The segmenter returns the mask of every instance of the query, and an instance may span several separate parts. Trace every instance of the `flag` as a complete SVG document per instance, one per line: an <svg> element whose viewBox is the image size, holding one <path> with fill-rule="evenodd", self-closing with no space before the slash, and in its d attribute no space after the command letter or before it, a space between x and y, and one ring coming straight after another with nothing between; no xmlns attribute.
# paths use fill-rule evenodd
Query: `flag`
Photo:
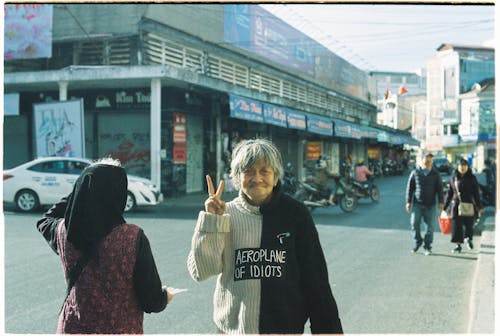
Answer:
<svg viewBox="0 0 500 336"><path fill-rule="evenodd" d="M401 85L399 88L399 95L402 95L408 92L406 88L405 89L404 85Z"/></svg>
<svg viewBox="0 0 500 336"><path fill-rule="evenodd" d="M386 101L388 99L390 95L390 91L389 88L387 88L385 93L384 98Z"/></svg>

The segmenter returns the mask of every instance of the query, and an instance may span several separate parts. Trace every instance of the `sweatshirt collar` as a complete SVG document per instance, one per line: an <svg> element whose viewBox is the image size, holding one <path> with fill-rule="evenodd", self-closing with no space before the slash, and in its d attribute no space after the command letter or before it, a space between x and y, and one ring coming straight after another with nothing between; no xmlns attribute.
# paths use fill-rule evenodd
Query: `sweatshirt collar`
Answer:
<svg viewBox="0 0 500 336"><path fill-rule="evenodd" d="M235 200L235 204L238 208L244 212L253 214L258 215L264 214L266 212L270 211L277 206L279 200L283 194L281 186L281 181L278 181L278 184L273 188L271 200L268 203L261 206L255 206L248 203L241 190L240 191L238 196Z"/></svg>

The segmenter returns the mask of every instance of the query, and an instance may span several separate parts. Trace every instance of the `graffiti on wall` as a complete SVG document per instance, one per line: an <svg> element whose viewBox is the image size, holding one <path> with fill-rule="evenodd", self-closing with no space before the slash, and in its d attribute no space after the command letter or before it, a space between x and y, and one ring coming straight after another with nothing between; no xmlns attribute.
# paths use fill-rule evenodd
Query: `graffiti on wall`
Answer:
<svg viewBox="0 0 500 336"><path fill-rule="evenodd" d="M35 132L36 152L38 157L55 156L64 156L83 157L85 152L84 147L83 105L81 100L72 100L74 101L55 102L34 104L33 110L34 112Z"/></svg>
<svg viewBox="0 0 500 336"><path fill-rule="evenodd" d="M107 133L101 133L99 137L100 148L104 150L104 156L108 156L120 160L120 161L129 174L131 174L149 178L150 172L150 163L151 159L150 154L150 142L149 133L141 133L135 132L129 133L119 132L113 133L109 132Z"/></svg>

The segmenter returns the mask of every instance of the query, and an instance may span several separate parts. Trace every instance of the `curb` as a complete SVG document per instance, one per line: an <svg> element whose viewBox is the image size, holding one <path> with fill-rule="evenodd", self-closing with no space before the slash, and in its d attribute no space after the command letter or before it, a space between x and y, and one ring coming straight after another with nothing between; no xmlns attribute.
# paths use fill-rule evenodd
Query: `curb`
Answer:
<svg viewBox="0 0 500 336"><path fill-rule="evenodd" d="M479 334L494 334L495 328L495 214L485 218L484 225L481 236L480 249L472 283L470 302L470 313L468 329L468 333Z"/></svg>

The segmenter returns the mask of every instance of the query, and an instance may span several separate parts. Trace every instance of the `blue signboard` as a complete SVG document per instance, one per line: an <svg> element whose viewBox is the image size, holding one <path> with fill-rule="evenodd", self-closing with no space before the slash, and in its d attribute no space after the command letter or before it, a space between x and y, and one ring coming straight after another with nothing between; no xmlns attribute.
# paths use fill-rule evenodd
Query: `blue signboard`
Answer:
<svg viewBox="0 0 500 336"><path fill-rule="evenodd" d="M310 76L315 76L315 67L314 58L311 51L318 43L303 33L284 22L256 4L232 4L230 5L224 5L224 40L239 47L250 51L256 54Z"/></svg>
<svg viewBox="0 0 500 336"><path fill-rule="evenodd" d="M264 104L264 122L270 124L286 128L287 126L287 108L269 104Z"/></svg>
<svg viewBox="0 0 500 336"><path fill-rule="evenodd" d="M287 112L287 116L288 128L292 129L305 130L306 130L307 126L306 121L306 117L304 114L288 109Z"/></svg>
<svg viewBox="0 0 500 336"><path fill-rule="evenodd" d="M331 120L327 118L317 116L313 115L307 115L307 130L310 132L325 135L332 136L333 134L333 124Z"/></svg>
<svg viewBox="0 0 500 336"><path fill-rule="evenodd" d="M338 120L334 120L335 127L334 129L335 133L334 131L335 136L339 137L354 138L352 134L352 129L351 131L352 124L347 122Z"/></svg>
<svg viewBox="0 0 500 336"><path fill-rule="evenodd" d="M495 141L496 139L496 133L488 132L480 132L477 137L478 141L484 142Z"/></svg>
<svg viewBox="0 0 500 336"><path fill-rule="evenodd" d="M230 101L230 116L234 118L242 119L257 122L263 122L263 118L262 103L246 98L238 96L233 95L229 95Z"/></svg>

